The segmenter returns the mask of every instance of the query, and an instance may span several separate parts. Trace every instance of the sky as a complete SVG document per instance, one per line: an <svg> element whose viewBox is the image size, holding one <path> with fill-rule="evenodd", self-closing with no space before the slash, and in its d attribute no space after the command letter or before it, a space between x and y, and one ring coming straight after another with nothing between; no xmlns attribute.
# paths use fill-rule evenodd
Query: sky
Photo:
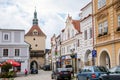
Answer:
<svg viewBox="0 0 120 80"><path fill-rule="evenodd" d="M37 12L37 17L39 21L38 23L40 28L46 35L47 36L46 41L46 48L50 49L51 48L50 41L53 34L59 35L61 32L61 30L65 28L65 22L68 15L68 14L73 17L72 18L76 20L80 19L79 17L80 9L82 8L90 2L92 0L0 0L0 28L3 29L21 29L25 30L25 33L29 32L28 31L32 26L32 22L34 15L35 8Z"/></svg>

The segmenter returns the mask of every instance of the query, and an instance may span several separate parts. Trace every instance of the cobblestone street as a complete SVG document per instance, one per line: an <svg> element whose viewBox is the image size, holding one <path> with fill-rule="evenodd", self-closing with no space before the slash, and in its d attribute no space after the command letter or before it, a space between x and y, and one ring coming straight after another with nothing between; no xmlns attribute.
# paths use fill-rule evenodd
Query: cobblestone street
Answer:
<svg viewBox="0 0 120 80"><path fill-rule="evenodd" d="M51 71L47 71L39 70L39 73L37 74L30 74L26 76L17 77L13 80L52 80L51 77Z"/></svg>

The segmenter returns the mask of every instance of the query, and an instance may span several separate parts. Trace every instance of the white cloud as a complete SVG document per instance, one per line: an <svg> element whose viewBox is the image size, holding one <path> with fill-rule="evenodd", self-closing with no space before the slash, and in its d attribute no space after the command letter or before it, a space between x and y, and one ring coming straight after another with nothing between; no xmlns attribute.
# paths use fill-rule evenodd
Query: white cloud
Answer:
<svg viewBox="0 0 120 80"><path fill-rule="evenodd" d="M73 18L78 19L79 19L78 15L80 11L80 9L86 5L87 3L91 1L92 0L0 0L0 28L10 28L25 29L26 33L32 26L33 15L36 5L37 14L38 12L39 25L40 27L47 36L46 43L46 48L50 48L50 39L51 37L54 33L58 35L60 32L65 26L65 22L67 14L69 13Z"/></svg>

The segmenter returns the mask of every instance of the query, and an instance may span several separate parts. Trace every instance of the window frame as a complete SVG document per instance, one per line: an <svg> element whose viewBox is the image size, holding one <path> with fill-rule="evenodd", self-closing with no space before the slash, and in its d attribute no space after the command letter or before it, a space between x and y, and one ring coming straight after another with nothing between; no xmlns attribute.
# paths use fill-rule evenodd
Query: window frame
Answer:
<svg viewBox="0 0 120 80"><path fill-rule="evenodd" d="M106 5L106 0L98 0L98 9L99 9Z"/></svg>
<svg viewBox="0 0 120 80"><path fill-rule="evenodd" d="M3 50L3 57L8 57L9 50L6 48L4 49ZM7 51L6 52L6 50L7 50Z"/></svg>
<svg viewBox="0 0 120 80"><path fill-rule="evenodd" d="M15 56L20 56L20 49L15 49ZM16 51L17 50L19 51Z"/></svg>
<svg viewBox="0 0 120 80"><path fill-rule="evenodd" d="M3 33L3 41L10 41L10 33Z"/></svg>
<svg viewBox="0 0 120 80"><path fill-rule="evenodd" d="M120 26L120 13L117 18L118 26L119 28Z"/></svg>
<svg viewBox="0 0 120 80"><path fill-rule="evenodd" d="M87 30L84 30L84 40L87 40Z"/></svg>

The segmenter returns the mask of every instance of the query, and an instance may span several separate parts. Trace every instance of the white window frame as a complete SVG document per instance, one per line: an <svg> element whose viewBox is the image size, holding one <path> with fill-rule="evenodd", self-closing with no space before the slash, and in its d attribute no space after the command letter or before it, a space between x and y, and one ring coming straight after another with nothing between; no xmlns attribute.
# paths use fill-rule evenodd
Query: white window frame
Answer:
<svg viewBox="0 0 120 80"><path fill-rule="evenodd" d="M120 27L120 15L118 15L118 27Z"/></svg>
<svg viewBox="0 0 120 80"><path fill-rule="evenodd" d="M104 26L104 32L108 32L108 22L106 21L103 22Z"/></svg>
<svg viewBox="0 0 120 80"><path fill-rule="evenodd" d="M102 34L103 32L102 28L103 29L102 23L99 23L98 26L98 34Z"/></svg>
<svg viewBox="0 0 120 80"><path fill-rule="evenodd" d="M106 0L98 0L98 9L99 9L106 5Z"/></svg>
<svg viewBox="0 0 120 80"><path fill-rule="evenodd" d="M19 49L15 49L15 57L16 56L20 56L20 49ZM19 51L16 52L16 50L17 50Z"/></svg>
<svg viewBox="0 0 120 80"><path fill-rule="evenodd" d="M10 41L10 33L3 33L3 41ZM6 35L7 37L8 38L5 37Z"/></svg>
<svg viewBox="0 0 120 80"><path fill-rule="evenodd" d="M9 52L9 49L5 48L3 50L3 57L8 57L9 53L8 55ZM7 55L4 55L4 50L7 49L8 50Z"/></svg>

